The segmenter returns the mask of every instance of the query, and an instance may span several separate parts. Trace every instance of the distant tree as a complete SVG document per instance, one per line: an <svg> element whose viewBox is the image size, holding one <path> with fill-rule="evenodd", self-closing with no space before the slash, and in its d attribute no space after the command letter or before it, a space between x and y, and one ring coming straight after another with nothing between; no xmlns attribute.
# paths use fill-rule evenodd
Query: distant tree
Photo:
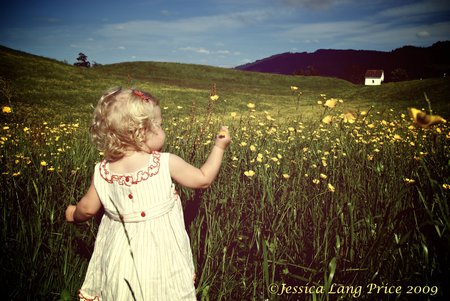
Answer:
<svg viewBox="0 0 450 301"><path fill-rule="evenodd" d="M347 65L344 71L344 76L343 78L355 84L360 84L364 83L364 76L366 69L365 67L359 64L349 64L351 65Z"/></svg>
<svg viewBox="0 0 450 301"><path fill-rule="evenodd" d="M102 65L98 63L94 61L93 60L92 67L97 67Z"/></svg>
<svg viewBox="0 0 450 301"><path fill-rule="evenodd" d="M8 79L1 77L0 78L0 93L4 95L6 98L9 104L10 106L11 104L11 100L14 94L14 90L11 83Z"/></svg>
<svg viewBox="0 0 450 301"><path fill-rule="evenodd" d="M306 75L312 76L316 76L320 75L320 73L316 66L312 65L308 65L306 70L307 74Z"/></svg>
<svg viewBox="0 0 450 301"><path fill-rule="evenodd" d="M80 52L76 63L74 63L74 66L83 67L89 68L90 67L90 63L87 59L87 56L83 53Z"/></svg>
<svg viewBox="0 0 450 301"><path fill-rule="evenodd" d="M294 71L293 74L294 75L311 76L315 76L320 75L320 73L318 69L313 65L308 65L306 68L306 69L301 68Z"/></svg>
<svg viewBox="0 0 450 301"><path fill-rule="evenodd" d="M402 68L396 68L398 69L394 69L391 73L391 80L395 82L401 81L405 81L409 79L409 78L408 74L406 70Z"/></svg>

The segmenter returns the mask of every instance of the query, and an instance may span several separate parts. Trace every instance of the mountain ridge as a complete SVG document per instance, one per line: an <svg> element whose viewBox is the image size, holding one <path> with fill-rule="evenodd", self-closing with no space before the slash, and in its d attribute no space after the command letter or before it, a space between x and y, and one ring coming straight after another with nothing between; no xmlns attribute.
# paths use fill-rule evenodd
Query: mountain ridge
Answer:
<svg viewBox="0 0 450 301"><path fill-rule="evenodd" d="M249 63L235 67L239 70L289 75L322 76L340 78L356 84L363 84L365 72L370 69L380 69L384 70L386 82L400 81L426 78L441 77L450 72L450 41L435 42L431 47L404 46L391 51L363 50L353 50L319 49L312 53L304 52L286 52L278 54Z"/></svg>

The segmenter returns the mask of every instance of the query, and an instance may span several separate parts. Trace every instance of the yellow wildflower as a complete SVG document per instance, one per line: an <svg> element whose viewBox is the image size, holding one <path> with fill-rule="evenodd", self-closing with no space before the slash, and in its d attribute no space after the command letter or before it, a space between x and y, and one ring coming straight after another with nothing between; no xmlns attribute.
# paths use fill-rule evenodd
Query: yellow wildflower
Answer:
<svg viewBox="0 0 450 301"><path fill-rule="evenodd" d="M3 108L2 106L2 112L4 113L8 113L6 114L11 113L12 113L12 108L8 106L4 106Z"/></svg>
<svg viewBox="0 0 450 301"><path fill-rule="evenodd" d="M257 158L256 160L261 163L262 161L263 155L260 153L258 153Z"/></svg>
<svg viewBox="0 0 450 301"><path fill-rule="evenodd" d="M49 164L45 161L43 159L40 163L41 166L46 166Z"/></svg>
<svg viewBox="0 0 450 301"><path fill-rule="evenodd" d="M331 98L331 99L326 100L325 104L323 105L326 107L332 108L336 107L336 105L338 101L338 99Z"/></svg>
<svg viewBox="0 0 450 301"><path fill-rule="evenodd" d="M450 184L445 183L441 185L443 186L442 187L447 190L449 190L450 188Z"/></svg>
<svg viewBox="0 0 450 301"><path fill-rule="evenodd" d="M355 115L354 114L350 112L346 112L346 113L341 115L345 123L354 123L356 119Z"/></svg>
<svg viewBox="0 0 450 301"><path fill-rule="evenodd" d="M249 109L254 109L256 107L254 103L248 103L247 106Z"/></svg>
<svg viewBox="0 0 450 301"><path fill-rule="evenodd" d="M329 183L328 183L327 187L330 192L335 192L335 187Z"/></svg>
<svg viewBox="0 0 450 301"><path fill-rule="evenodd" d="M236 117L237 115L237 113L235 112L231 112L230 115L232 117Z"/></svg>
<svg viewBox="0 0 450 301"><path fill-rule="evenodd" d="M440 116L436 115L429 115L422 111L415 108L407 108L408 112L409 115L415 125L420 127L427 128L435 124L444 123L448 122L445 119Z"/></svg>
<svg viewBox="0 0 450 301"><path fill-rule="evenodd" d="M219 96L217 95L211 95L210 98L210 100L215 101L219 99Z"/></svg>
<svg viewBox="0 0 450 301"><path fill-rule="evenodd" d="M318 179L313 179L312 182L317 185L318 184L320 183L320 180Z"/></svg>
<svg viewBox="0 0 450 301"><path fill-rule="evenodd" d="M333 119L333 117L329 115L328 115L326 116L322 119L323 124L324 123L327 124L331 124Z"/></svg>
<svg viewBox="0 0 450 301"><path fill-rule="evenodd" d="M404 182L408 183L406 184L411 184L415 183L415 180L414 179L404 178L404 180L403 178Z"/></svg>
<svg viewBox="0 0 450 301"><path fill-rule="evenodd" d="M292 86L289 88L293 91L299 90L298 89L298 87L296 86Z"/></svg>
<svg viewBox="0 0 450 301"><path fill-rule="evenodd" d="M291 178L290 177L290 175L285 173L282 175L285 179Z"/></svg>
<svg viewBox="0 0 450 301"><path fill-rule="evenodd" d="M252 170L247 170L249 171L245 171L244 174L245 176L250 177L254 176L255 174L256 173Z"/></svg>

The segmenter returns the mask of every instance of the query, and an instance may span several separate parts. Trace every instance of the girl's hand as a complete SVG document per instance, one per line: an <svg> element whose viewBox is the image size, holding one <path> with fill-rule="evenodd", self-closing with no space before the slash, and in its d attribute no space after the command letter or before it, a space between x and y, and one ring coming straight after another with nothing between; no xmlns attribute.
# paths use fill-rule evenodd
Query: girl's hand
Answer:
<svg viewBox="0 0 450 301"><path fill-rule="evenodd" d="M216 138L215 145L225 150L228 147L231 142L231 138L227 127L223 126L222 126Z"/></svg>
<svg viewBox="0 0 450 301"><path fill-rule="evenodd" d="M76 205L69 205L66 210L65 213L65 215L66 221L70 222L74 222L74 213L76 209Z"/></svg>

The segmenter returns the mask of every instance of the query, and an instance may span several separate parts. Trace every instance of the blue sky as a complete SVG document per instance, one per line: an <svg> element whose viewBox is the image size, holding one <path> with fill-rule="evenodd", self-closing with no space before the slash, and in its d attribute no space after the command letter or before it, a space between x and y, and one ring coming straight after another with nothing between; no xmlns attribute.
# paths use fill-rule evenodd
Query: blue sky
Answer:
<svg viewBox="0 0 450 301"><path fill-rule="evenodd" d="M89 61L104 64L132 61L162 61L201 64L224 67L233 67L284 52L313 52L318 49L356 49L388 51L407 45L427 47L438 41L450 40L450 1L446 0L225 0L201 0L197 1L163 0L148 1L140 0L84 0L72 1L50 0L33 1L15 0L3 5L0 14L0 45L27 52L71 63L75 62L79 52L86 54Z"/></svg>

